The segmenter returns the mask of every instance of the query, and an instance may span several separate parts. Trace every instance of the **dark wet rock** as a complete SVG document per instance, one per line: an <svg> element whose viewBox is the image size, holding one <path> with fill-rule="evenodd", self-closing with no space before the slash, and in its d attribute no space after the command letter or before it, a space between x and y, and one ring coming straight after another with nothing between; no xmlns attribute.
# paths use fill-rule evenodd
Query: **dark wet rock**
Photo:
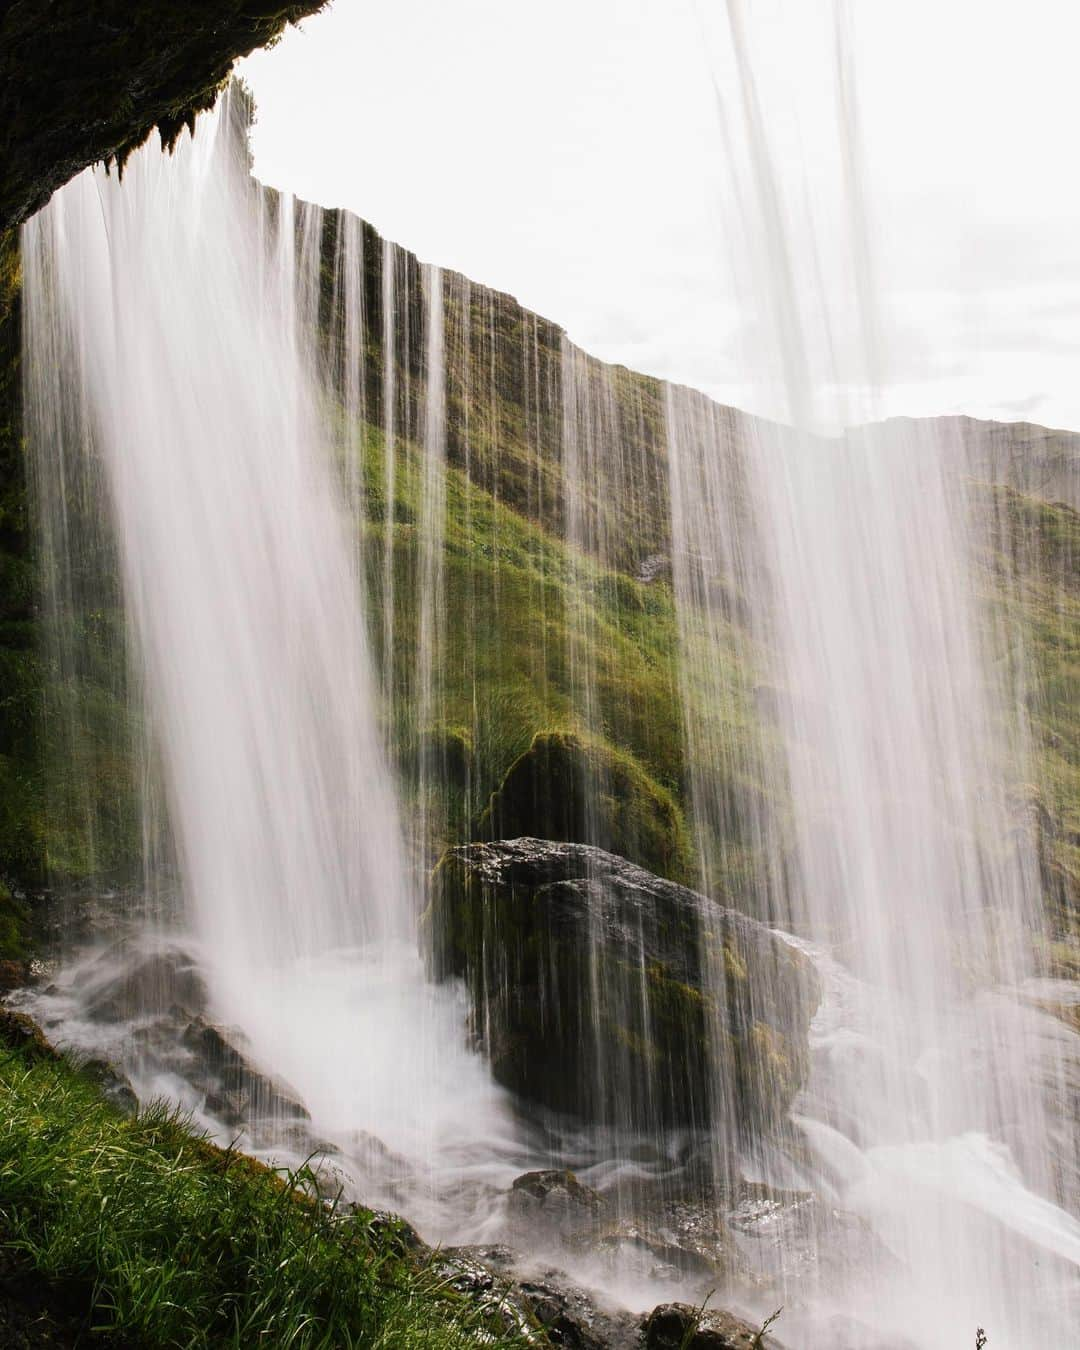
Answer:
<svg viewBox="0 0 1080 1350"><path fill-rule="evenodd" d="M640 1317L634 1314L602 1307L594 1297L559 1270L530 1271L525 1277L515 1273L521 1261L518 1253L503 1245L450 1248L441 1252L437 1267L456 1292L476 1300L481 1308L501 1307L508 1327L529 1330L540 1327L546 1338L545 1343L574 1350L623 1350L640 1344Z"/></svg>
<svg viewBox="0 0 1080 1350"><path fill-rule="evenodd" d="M0 1007L0 1044L10 1049L23 1052L31 1059L57 1060L61 1058L59 1051L53 1046L42 1030L30 1016L5 1007Z"/></svg>
<svg viewBox="0 0 1080 1350"><path fill-rule="evenodd" d="M752 1326L730 1313L718 1310L703 1310L681 1302L657 1306L645 1321L643 1333L644 1350L760 1350L782 1350L780 1343L769 1333L761 1334L761 1328Z"/></svg>
<svg viewBox="0 0 1080 1350"><path fill-rule="evenodd" d="M401 1255L410 1254L416 1256L425 1255L431 1250L411 1224L399 1215L388 1211L378 1210L371 1212L367 1226L370 1233L382 1244L390 1247Z"/></svg>
<svg viewBox="0 0 1080 1350"><path fill-rule="evenodd" d="M443 1248L440 1254L447 1261L463 1260L483 1265L491 1272L506 1276L521 1264L522 1254L502 1242L493 1244L474 1244Z"/></svg>
<svg viewBox="0 0 1080 1350"><path fill-rule="evenodd" d="M130 933L133 922L161 915L158 903L139 891L105 889L89 886L80 886L56 892L46 892L37 896L35 907L35 923L38 933L38 949L54 954L61 950L70 951L73 946L99 944L108 938L115 938L118 944Z"/></svg>
<svg viewBox="0 0 1080 1350"><path fill-rule="evenodd" d="M612 855L583 845L526 838L450 849L435 871L432 903L425 918L435 974L465 978L496 1080L525 1098L582 1119L648 1127L657 1122L750 1132L770 1127L784 1116L808 1066L808 1026L820 994L817 976L807 958L763 925Z"/></svg>
<svg viewBox="0 0 1080 1350"><path fill-rule="evenodd" d="M139 1105L137 1096L128 1078L113 1064L106 1059L94 1058L84 1062L79 1066L81 1074L96 1086L103 1097L125 1115L136 1115Z"/></svg>
<svg viewBox="0 0 1080 1350"><path fill-rule="evenodd" d="M281 1124L276 1131L276 1141L282 1146L312 1162L317 1163L327 1159L340 1157L343 1151L338 1145L315 1135L301 1119Z"/></svg>
<svg viewBox="0 0 1080 1350"><path fill-rule="evenodd" d="M514 1180L508 1200L508 1213L512 1218L533 1228L545 1229L563 1235L592 1228L605 1208L605 1202L599 1193L586 1186L569 1170L530 1171Z"/></svg>
<svg viewBox="0 0 1080 1350"><path fill-rule="evenodd" d="M464 1248L445 1252L439 1264L439 1271L448 1284L458 1292L466 1295L487 1294L496 1287L497 1275L485 1264L472 1258Z"/></svg>
<svg viewBox="0 0 1080 1350"><path fill-rule="evenodd" d="M603 1310L589 1293L566 1279L560 1272L550 1271L534 1278L519 1280L516 1291L537 1324L542 1327L550 1343L573 1350L620 1350L640 1344L639 1318L631 1313Z"/></svg>
<svg viewBox="0 0 1080 1350"><path fill-rule="evenodd" d="M642 1277L654 1281L683 1282L687 1279L730 1282L744 1276L745 1268L737 1244L721 1218L709 1214L702 1208L683 1205L681 1214L669 1209L654 1215L624 1216L598 1227L583 1245L592 1252L608 1256L622 1268L636 1269Z"/></svg>
<svg viewBox="0 0 1080 1350"><path fill-rule="evenodd" d="M366 1176L378 1176L383 1179L394 1178L401 1180L415 1176L415 1168L404 1155L393 1150L382 1140L366 1130L352 1130L342 1137L343 1152L347 1155L352 1170Z"/></svg>
<svg viewBox="0 0 1080 1350"><path fill-rule="evenodd" d="M26 984L29 978L29 971L27 963L19 960L1 960L0 965L0 995L10 993Z"/></svg>
<svg viewBox="0 0 1080 1350"><path fill-rule="evenodd" d="M488 1262L478 1259L477 1252L485 1249L463 1247L447 1249L438 1254L434 1268L442 1280L459 1295L468 1299L489 1322L503 1332L520 1337L527 1342L536 1340L533 1335L534 1319L511 1279L505 1274L495 1271Z"/></svg>
<svg viewBox="0 0 1080 1350"><path fill-rule="evenodd" d="M203 1011L207 1001L205 984L191 959L179 950L164 950L146 956L103 983L88 1001L87 1010L90 1016L106 1020L125 1021L138 1016L165 1012L174 1009L183 1010L189 1017Z"/></svg>
<svg viewBox="0 0 1080 1350"><path fill-rule="evenodd" d="M512 764L480 820L477 831L482 838L538 837L551 840L593 843L663 875L683 879L690 867L689 840L681 812L671 794L651 777L635 758L602 742L567 733L537 733L528 749Z"/></svg>
<svg viewBox="0 0 1080 1350"><path fill-rule="evenodd" d="M278 1120L309 1120L310 1116L295 1090L280 1080L263 1073L254 1066L239 1047L240 1036L196 1018L183 1033L182 1044L194 1056L194 1065L188 1066L187 1075L194 1086L205 1092L205 1109L230 1126L242 1127L260 1119L271 1118Z"/></svg>

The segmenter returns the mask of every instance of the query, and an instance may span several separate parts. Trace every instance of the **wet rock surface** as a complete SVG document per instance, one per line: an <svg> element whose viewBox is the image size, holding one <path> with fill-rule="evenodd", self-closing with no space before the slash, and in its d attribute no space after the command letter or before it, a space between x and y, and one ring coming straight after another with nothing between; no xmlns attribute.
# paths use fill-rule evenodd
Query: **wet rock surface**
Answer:
<svg viewBox="0 0 1080 1350"><path fill-rule="evenodd" d="M443 1277L458 1293L473 1300L489 1314L497 1309L507 1330L543 1329L547 1343L575 1350L783 1350L783 1344L771 1334L723 1310L706 1310L681 1302L664 1303L646 1315L609 1306L558 1268L528 1269L517 1252L502 1245L449 1248L440 1253L436 1265Z"/></svg>
<svg viewBox="0 0 1080 1350"><path fill-rule="evenodd" d="M806 958L765 926L615 856L585 845L525 838L451 849L439 864L426 921L435 974L465 978L497 1081L524 1098L587 1121L649 1126L656 1123L728 1129L731 1134L767 1129L783 1117L808 1068L808 1025L821 993L816 973Z"/></svg>
<svg viewBox="0 0 1080 1350"><path fill-rule="evenodd" d="M111 1102L128 1113L138 1108L131 1078L137 1081L146 1062L186 1084L195 1098L192 1104L231 1130L247 1132L262 1143L272 1135L276 1142L290 1142L301 1156L331 1151L309 1133L310 1116L296 1089L254 1063L245 1036L239 1029L215 1023L208 1016L208 990L189 949L168 940L154 946L140 946L122 937L90 959L78 970L76 1005L62 1001L73 993L54 985L59 1022L46 1022L48 1033L64 1036L64 1021L68 1016L102 1026L104 1053L95 1048L81 1067Z"/></svg>
<svg viewBox="0 0 1080 1350"><path fill-rule="evenodd" d="M673 1303L658 1306L646 1320L643 1332L644 1350L760 1350L782 1350L780 1342L759 1327L755 1327L724 1311L703 1310L684 1303Z"/></svg>
<svg viewBox="0 0 1080 1350"><path fill-rule="evenodd" d="M5 1007L0 1007L0 1044L24 1052L28 1059L59 1059L59 1054L42 1030L32 1018L24 1013Z"/></svg>
<svg viewBox="0 0 1080 1350"><path fill-rule="evenodd" d="M640 1341L640 1320L635 1314L604 1310L588 1292L568 1282L555 1271L534 1278L520 1280L517 1285L518 1292L535 1321L541 1326L552 1344L567 1347L571 1350L613 1350L617 1347L637 1346Z"/></svg>
<svg viewBox="0 0 1080 1350"><path fill-rule="evenodd" d="M293 1088L256 1068L245 1054L240 1033L196 1019L185 1030L181 1043L196 1057L194 1065L187 1075L191 1082L206 1093L206 1110L228 1124L240 1127L267 1117L283 1120L307 1121L311 1117Z"/></svg>
<svg viewBox="0 0 1080 1350"><path fill-rule="evenodd" d="M651 1283L683 1284L688 1280L707 1286L744 1280L747 1272L740 1250L722 1215L707 1210L705 1206L672 1200L650 1213L646 1210L616 1218L577 1242L579 1248L606 1259L615 1268L634 1271Z"/></svg>
<svg viewBox="0 0 1080 1350"><path fill-rule="evenodd" d="M648 774L638 759L599 740L567 732L537 732L528 749L513 762L476 826L481 838L541 837L546 840L591 842L665 876L683 879L690 867L690 844L682 814L672 795Z"/></svg>
<svg viewBox="0 0 1080 1350"><path fill-rule="evenodd" d="M95 1084L103 1097L124 1114L133 1116L137 1113L139 1104L137 1096L128 1078L110 1061L100 1058L85 1060L80 1066L81 1074Z"/></svg>
<svg viewBox="0 0 1080 1350"><path fill-rule="evenodd" d="M574 1282L563 1271L548 1269L519 1274L520 1255L508 1247L496 1245L449 1248L441 1253L439 1269L457 1292L474 1299L487 1310L499 1308L507 1328L528 1332L540 1327L550 1344L576 1350L623 1350L641 1345L641 1316L605 1307L589 1292Z"/></svg>
<svg viewBox="0 0 1080 1350"><path fill-rule="evenodd" d="M122 1022L138 1016L164 1012L174 1008L192 1015L205 1008L207 1001L205 984L189 958L176 949L144 955L134 966L120 969L114 977L105 981L87 1002L86 1009L90 1017Z"/></svg>
<svg viewBox="0 0 1080 1350"><path fill-rule="evenodd" d="M508 1199L507 1213L511 1221L531 1229L564 1237L584 1230L592 1231L607 1208L606 1202L600 1194L580 1182L573 1172L565 1170L530 1171L514 1180Z"/></svg>

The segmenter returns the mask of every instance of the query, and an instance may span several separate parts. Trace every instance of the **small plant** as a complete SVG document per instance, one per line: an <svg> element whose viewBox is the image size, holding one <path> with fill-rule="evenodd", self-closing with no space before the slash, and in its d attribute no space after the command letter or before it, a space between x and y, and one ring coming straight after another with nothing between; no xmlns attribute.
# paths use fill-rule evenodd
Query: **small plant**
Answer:
<svg viewBox="0 0 1080 1350"><path fill-rule="evenodd" d="M765 1335L778 1319L781 1315L783 1308L781 1307L773 1312L764 1322L751 1343L751 1350L763 1350Z"/></svg>
<svg viewBox="0 0 1080 1350"><path fill-rule="evenodd" d="M695 1306L680 1341L679 1350L687 1350L699 1330L708 1303L715 1293L715 1288L707 1293L700 1304Z"/></svg>

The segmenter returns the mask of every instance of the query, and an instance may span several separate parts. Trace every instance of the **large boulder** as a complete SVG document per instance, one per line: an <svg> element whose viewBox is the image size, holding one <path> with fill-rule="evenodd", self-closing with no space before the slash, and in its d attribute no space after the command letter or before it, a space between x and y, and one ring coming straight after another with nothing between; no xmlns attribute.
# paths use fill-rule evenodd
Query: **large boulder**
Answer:
<svg viewBox="0 0 1080 1350"><path fill-rule="evenodd" d="M526 1099L585 1120L644 1130L661 1123L758 1133L782 1119L807 1069L809 1022L820 996L816 971L800 952L762 924L595 847L523 838L454 848L445 854L434 874L433 897L425 921L435 975L463 977L472 996L476 1024L498 1081Z"/></svg>
<svg viewBox="0 0 1080 1350"><path fill-rule="evenodd" d="M690 846L681 811L671 794L653 779L634 757L601 741L566 732L541 732L511 765L479 821L481 838L502 839L526 836L597 845L668 877L685 880L690 870Z"/></svg>

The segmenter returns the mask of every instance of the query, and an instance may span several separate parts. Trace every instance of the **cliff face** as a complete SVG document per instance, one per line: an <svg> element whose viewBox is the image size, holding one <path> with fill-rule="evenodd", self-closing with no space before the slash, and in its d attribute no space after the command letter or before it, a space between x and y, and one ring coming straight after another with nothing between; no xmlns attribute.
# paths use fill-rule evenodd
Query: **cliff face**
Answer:
<svg viewBox="0 0 1080 1350"><path fill-rule="evenodd" d="M590 801L602 801L618 851L680 879L695 880L685 818L694 745L686 743L679 663L679 627L669 578L671 549L665 405L669 390L661 381L597 361L573 347L559 327L461 275L434 271L348 214L298 205L294 222L306 302L317 317L322 375L334 397L328 420L348 479L359 485L358 510L382 686L394 693L388 716L408 803L435 814L427 839L437 847L486 833L516 784L531 784L523 809L551 798L550 778L562 774L571 805L587 786ZM140 846L135 766L124 704L123 623L114 576L66 618L85 647L70 681L58 681L37 611L19 415L18 252L10 234L3 250L0 295L0 660L5 676L0 711L0 878L76 877L133 866ZM988 606L1002 611L1029 654L1037 773L1022 803L1039 836L1047 890L1065 927L1075 923L1080 897L1080 737L1077 691L1080 674L1080 518L1069 501L1080 463L1080 436L964 420L960 429L983 484L972 496L986 527L978 583ZM703 879L734 902L760 865L752 830L739 831L743 803L755 796L781 819L786 811L781 778L754 747L769 738L768 691L757 674L744 597L719 589L716 602L732 639L724 654L725 708L695 704L691 721L703 743L732 747L718 791L731 805L723 874ZM415 723L424 518L427 312L433 285L441 286L445 323L446 457L443 630L435 637L438 686L429 724ZM752 420L726 408L716 413L735 452ZM71 705L83 720L75 750L59 734ZM349 337L344 301L351 289L363 315ZM42 720L46 693L67 701ZM433 800L422 801L423 782L439 784ZM520 819L516 832L537 833L537 822Z"/></svg>
<svg viewBox="0 0 1080 1350"><path fill-rule="evenodd" d="M15 0L0 10L0 231L17 224L40 208L56 188L93 162L123 159L158 127L163 144L172 145L183 126L192 124L198 111L211 106L235 59L276 39L286 25L318 10L326 0L147 0L136 5L124 0Z"/></svg>

